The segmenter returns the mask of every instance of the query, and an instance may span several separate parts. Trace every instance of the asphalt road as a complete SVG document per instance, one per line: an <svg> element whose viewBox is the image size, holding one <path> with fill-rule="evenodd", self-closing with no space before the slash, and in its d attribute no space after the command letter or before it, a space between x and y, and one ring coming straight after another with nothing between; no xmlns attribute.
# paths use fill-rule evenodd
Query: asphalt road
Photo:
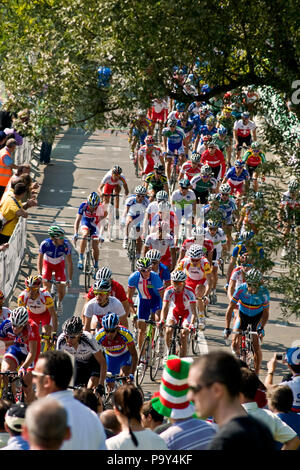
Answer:
<svg viewBox="0 0 300 470"><path fill-rule="evenodd" d="M24 288L24 278L31 272L36 272L37 255L39 245L47 236L47 228L54 223L61 225L66 231L67 238L72 242L73 228L76 215L80 203L85 200L89 193L96 190L104 174L115 164L120 165L129 183L129 189L133 191L139 180L135 177L133 165L129 159L129 150L126 132L113 133L109 130L86 134L80 130L70 129L56 137L51 159L53 165L47 166L38 163L38 153L32 163L36 180L40 182L41 187L38 199L38 207L30 209L30 216L28 220L28 253L21 268L16 289L9 306L15 306L18 293ZM262 346L263 352L263 360L260 378L264 379L266 371L266 364L275 352L283 352L295 342L300 340L300 321L291 316L288 323L281 316L279 298L272 293L271 298L270 319L266 329L266 335ZM226 282L225 278L220 277L217 293L218 297L218 305L209 306L206 331L204 332L201 347L203 353L217 349L227 349L222 336L227 299L223 287ZM122 240L117 239L112 242L107 240L102 245L99 265L108 265L112 270L115 279L127 287L127 280L130 273L130 268L126 253L122 246ZM73 283L64 300L64 312L59 322L61 327L64 320L74 314L80 315L85 302L84 281L83 274L77 269L78 253L74 247L72 256L74 267ZM158 389L159 382L153 384L147 375L144 385L146 397ZM285 365L279 364L273 381L277 384L287 371Z"/></svg>

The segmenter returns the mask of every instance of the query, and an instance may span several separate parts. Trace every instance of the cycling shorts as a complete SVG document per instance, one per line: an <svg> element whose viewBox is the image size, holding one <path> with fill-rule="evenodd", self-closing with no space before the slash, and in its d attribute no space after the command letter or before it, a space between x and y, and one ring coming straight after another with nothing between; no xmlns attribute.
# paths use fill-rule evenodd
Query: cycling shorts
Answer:
<svg viewBox="0 0 300 470"><path fill-rule="evenodd" d="M156 123L157 121L164 122L167 120L168 111L167 109L163 109L160 113L156 113L154 107L152 107L149 112L148 115L148 116L152 121L152 123Z"/></svg>
<svg viewBox="0 0 300 470"><path fill-rule="evenodd" d="M234 195L234 193L238 193L240 196L243 192L244 187L244 183L243 181L237 185L233 185L229 180L228 183L230 185L231 189L231 195Z"/></svg>
<svg viewBox="0 0 300 470"><path fill-rule="evenodd" d="M120 374L121 367L126 366L131 366L132 362L132 358L130 353L128 350L127 352L123 354L120 356L115 357L107 354L105 354L107 366L107 372L111 372L114 376ZM107 383L108 382L114 382L114 379L110 378L106 378Z"/></svg>
<svg viewBox="0 0 300 470"><path fill-rule="evenodd" d="M194 189L194 192L196 196L197 204L207 204L208 202L208 197L210 193L208 190L202 191L203 192L198 192L198 191Z"/></svg>
<svg viewBox="0 0 300 470"><path fill-rule="evenodd" d="M29 318L39 325L41 323L42 326L49 325L51 325L51 316L48 310L47 309L44 313L38 314L32 313L32 312L28 310L28 314Z"/></svg>
<svg viewBox="0 0 300 470"><path fill-rule="evenodd" d="M52 275L54 272L55 276L55 280L58 282L64 282L66 281L65 262L64 260L61 262L57 264L49 263L47 260L43 259L42 274L43 281L44 280L50 281L52 279Z"/></svg>
<svg viewBox="0 0 300 470"><path fill-rule="evenodd" d="M256 331L263 314L263 311L258 314L252 317L249 316L244 314L239 310L235 318L235 322L233 326L233 331L238 330L244 331L246 330L248 325L251 324L252 328L252 331Z"/></svg>
<svg viewBox="0 0 300 470"><path fill-rule="evenodd" d="M166 158L172 158L174 155L174 151L177 150L178 154L178 155L185 154L185 150L183 145L182 142L176 143L174 143L168 142L167 146L167 150L168 152L166 156Z"/></svg>
<svg viewBox="0 0 300 470"><path fill-rule="evenodd" d="M248 136L237 136L238 142L237 146L236 144L236 149L239 150L243 149L242 148L244 143L249 147L251 144L252 138L250 133Z"/></svg>
<svg viewBox="0 0 300 470"><path fill-rule="evenodd" d="M112 185L113 184L106 183L103 188L103 194L106 195L110 195L114 192L113 191L116 186L121 186L120 184L116 184Z"/></svg>
<svg viewBox="0 0 300 470"><path fill-rule="evenodd" d="M186 281L186 285L192 288L195 294L196 287L199 285L205 286L207 282L207 279L205 278L203 278L199 280L192 279L188 277Z"/></svg>
<svg viewBox="0 0 300 470"><path fill-rule="evenodd" d="M220 164L219 166L211 167L213 174L212 176L217 180L219 180L221 177L222 167Z"/></svg>
<svg viewBox="0 0 300 470"><path fill-rule="evenodd" d="M162 302L160 297L156 296L152 297L154 298L148 299L139 299L138 310L138 320L149 320L151 314L153 314L158 310L160 310L162 306Z"/></svg>
<svg viewBox="0 0 300 470"><path fill-rule="evenodd" d="M87 385L90 378L91 377L100 377L100 366L98 362L92 354L88 361L86 361L82 362L75 359L75 369L74 367L75 374L74 385Z"/></svg>
<svg viewBox="0 0 300 470"><path fill-rule="evenodd" d="M177 310L176 307L174 308L169 310L166 321L167 326L172 321L178 323L179 323L179 316L181 316L183 320L181 325L185 327L189 325L191 321L192 313L189 309L183 310Z"/></svg>
<svg viewBox="0 0 300 470"><path fill-rule="evenodd" d="M27 353L25 353L21 350L21 346L18 344L14 344L10 346L9 346L5 353L3 357L4 361L7 357L7 359L12 359L16 362L17 366L20 366L25 361L27 357ZM33 370L34 368L34 363L31 363L29 367L26 368L29 370Z"/></svg>
<svg viewBox="0 0 300 470"><path fill-rule="evenodd" d="M147 135L147 131L140 131L139 129L135 128L133 128L132 133L133 136L138 137L139 141L141 145L145 145L145 139Z"/></svg>
<svg viewBox="0 0 300 470"><path fill-rule="evenodd" d="M80 225L81 232L84 231L88 230L89 233L92 239L98 239L100 235L99 226L97 226L92 223L91 223L90 219L86 218L83 218L81 222L81 227Z"/></svg>

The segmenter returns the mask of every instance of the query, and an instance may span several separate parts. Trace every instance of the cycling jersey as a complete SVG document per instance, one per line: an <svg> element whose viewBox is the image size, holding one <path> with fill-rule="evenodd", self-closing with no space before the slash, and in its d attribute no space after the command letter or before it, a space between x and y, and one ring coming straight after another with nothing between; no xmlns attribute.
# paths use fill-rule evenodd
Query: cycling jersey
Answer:
<svg viewBox="0 0 300 470"><path fill-rule="evenodd" d="M204 226L206 226L206 221L210 219L216 220L218 222L218 226L221 227L223 222L226 218L226 211L223 209L219 207L218 209L212 209L209 203L203 207L204 221Z"/></svg>
<svg viewBox="0 0 300 470"><path fill-rule="evenodd" d="M158 121L164 122L167 120L168 112L168 106L166 100L161 100L153 99L153 104L151 108L148 113L148 116L152 121L154 123Z"/></svg>
<svg viewBox="0 0 300 470"><path fill-rule="evenodd" d="M197 243L197 240L193 238L191 238L185 240L182 245L182 249L185 253L186 252L189 250L190 246ZM213 242L210 240L206 239L205 241L204 239L203 245L204 253L207 253L213 250L214 248Z"/></svg>
<svg viewBox="0 0 300 470"><path fill-rule="evenodd" d="M102 317L109 313L113 312L117 314L119 318L126 315L124 308L121 302L117 299L115 297L109 296L109 300L107 306L100 306L98 302L96 297L85 304L83 315L89 318L93 318L93 315L97 316L98 322L102 325Z"/></svg>
<svg viewBox="0 0 300 470"><path fill-rule="evenodd" d="M244 277L244 272L242 266L237 266L232 272L230 278L230 280L236 281L235 290L237 289L245 282Z"/></svg>
<svg viewBox="0 0 300 470"><path fill-rule="evenodd" d="M158 192L165 189L165 185L167 184L167 176L163 174L158 175L157 179L154 172L153 173L149 173L144 179L144 180L148 185L148 189L152 189L156 192Z"/></svg>
<svg viewBox="0 0 300 470"><path fill-rule="evenodd" d="M211 273L212 271L211 267L207 259L203 255L198 262L195 263L191 261L191 258L187 256L181 260L178 264L177 269L184 271L189 279L193 280L198 281L206 280L206 275Z"/></svg>
<svg viewBox="0 0 300 470"><path fill-rule="evenodd" d="M226 165L224 156L220 149L216 149L214 153L212 154L207 150L206 150L202 153L200 162L203 164L207 164L212 168L218 168L220 167L219 175L216 176L223 178L226 170Z"/></svg>
<svg viewBox="0 0 300 470"><path fill-rule="evenodd" d="M218 228L216 234L213 236L210 232L208 227L204 229L205 237L206 240L210 240L213 244L214 250L216 250L216 260L217 260L221 257L222 251L223 246L226 244L226 237L223 230L220 228Z"/></svg>
<svg viewBox="0 0 300 470"><path fill-rule="evenodd" d="M139 271L136 271L130 275L128 281L128 287L130 288L134 287L137 289L138 293L140 299L145 299L149 300L154 297L160 297L160 293L164 288L163 284L158 274L153 271L151 271L149 279L144 279Z"/></svg>
<svg viewBox="0 0 300 470"><path fill-rule="evenodd" d="M239 305L239 309L243 314L248 316L253 317L263 312L263 310L269 307L269 302L268 297L264 291L265 290L260 290L256 293L252 294L248 291L248 287L246 283L242 283L235 291L231 300L234 303Z"/></svg>
<svg viewBox="0 0 300 470"><path fill-rule="evenodd" d="M111 295L112 297L116 297L120 302L123 302L127 300L127 298L126 293L124 288L121 284L114 280L111 280ZM89 300L95 298L95 293L94 295L93 287L91 287L86 297Z"/></svg>
<svg viewBox="0 0 300 470"><path fill-rule="evenodd" d="M220 204L219 207L223 210L224 210L226 214L225 219L225 221L224 221L226 225L230 225L233 224L233 217L234 213L237 209L236 203L235 203L234 199L230 197L225 201L221 199L221 194L218 194L218 199Z"/></svg>
<svg viewBox="0 0 300 470"><path fill-rule="evenodd" d="M159 276L162 281L162 282L166 282L170 281L171 277L170 275L170 271L168 267L162 263L159 263L158 272Z"/></svg>
<svg viewBox="0 0 300 470"><path fill-rule="evenodd" d="M181 192L180 189L173 191L171 198L171 203L175 208L175 213L178 219L178 221L180 221L182 216L183 216L188 219L192 217L193 213L193 205L196 200L196 196L193 190L189 188L187 192L184 196Z"/></svg>
<svg viewBox="0 0 300 470"><path fill-rule="evenodd" d="M264 251L261 243L256 243L254 248L253 246L254 245L248 246L247 246L241 242L242 243L239 243L233 248L232 257L237 258L238 256L249 252L251 256L251 252L255 249L257 253L261 259L264 257Z"/></svg>
<svg viewBox="0 0 300 470"><path fill-rule="evenodd" d="M165 291L163 299L163 302L169 304L169 309L167 319L167 325L171 321L179 322L179 315L184 319L183 326L186 326L190 321L192 313L191 310L191 304L196 304L196 298L193 289L185 284L183 291L179 293L176 293L173 286L169 286Z"/></svg>
<svg viewBox="0 0 300 470"><path fill-rule="evenodd" d="M202 166L200 163L195 166L197 167L193 167L191 161L188 161L184 163L181 168L181 172L184 173L184 178L189 180L190 182L192 178L199 173Z"/></svg>
<svg viewBox="0 0 300 470"><path fill-rule="evenodd" d="M185 134L182 128L178 127L173 131L168 127L165 127L162 132L162 136L167 137L168 143L170 143L172 145L181 144L182 142L185 138Z"/></svg>
<svg viewBox="0 0 300 470"><path fill-rule="evenodd" d="M243 156L242 161L246 163L249 167L256 167L262 163L264 163L266 162L266 158L264 153L262 151L255 153L251 149L247 151L246 152Z"/></svg>
<svg viewBox="0 0 300 470"><path fill-rule="evenodd" d="M211 190L215 189L217 185L217 181L216 179L212 177L208 179L203 180L201 174L198 174L191 179L191 184L196 193L207 193Z"/></svg>
<svg viewBox="0 0 300 470"><path fill-rule="evenodd" d="M100 203L96 209L91 210L86 201L80 205L78 212L82 217L81 222L81 229L88 229L92 238L98 238L100 233L99 230L99 224L102 218L103 219L105 214L105 210L104 206Z"/></svg>
<svg viewBox="0 0 300 470"><path fill-rule="evenodd" d="M251 136L251 131L256 129L256 126L254 122L250 120L249 120L247 124L244 124L242 119L235 121L234 126L234 130L238 131L237 132L237 136L244 137L248 137L250 134Z"/></svg>
<svg viewBox="0 0 300 470"><path fill-rule="evenodd" d="M58 338L57 341L56 349L61 351L65 351L73 356L75 360L83 364L88 363L91 358L101 349L96 341L94 337L91 333L85 331L81 334L77 348L68 345L66 341L66 337L64 333L61 333Z"/></svg>
<svg viewBox="0 0 300 470"><path fill-rule="evenodd" d="M103 327L98 331L95 338L97 342L103 349L106 354L110 356L117 357L121 356L126 353L127 353L128 349L128 345L133 344L134 340L132 335L130 331L125 327L119 326L117 334L114 339L110 339L104 329Z"/></svg>
<svg viewBox="0 0 300 470"><path fill-rule="evenodd" d="M158 233L151 233L146 237L145 242L145 246L151 249L157 249L161 254L161 262L167 266L171 266L172 262L171 255L171 249L175 247L173 235L169 234L165 234L162 239L159 239Z"/></svg>
<svg viewBox="0 0 300 470"><path fill-rule="evenodd" d="M65 256L71 254L71 244L65 239L63 244L58 246L55 245L51 238L46 239L40 244L39 251L43 256L43 260L49 263L54 264L58 264L65 260Z"/></svg>
<svg viewBox="0 0 300 470"><path fill-rule="evenodd" d="M136 201L136 196L134 195L128 198L125 203L128 208L127 216L131 217L132 219L132 223L133 221L135 222L131 224L131 228L134 224L134 226L139 227L142 223L144 219L144 215L149 202L148 198L144 198L144 200L140 203Z"/></svg>
<svg viewBox="0 0 300 470"><path fill-rule="evenodd" d="M26 289L19 294L18 301L18 306L22 306L26 307L28 312L29 318L36 322L38 325L41 321L42 326L49 325L51 322L51 316L49 312L49 308L54 307L54 303L53 299L50 294L46 289L42 288L39 292L37 299L32 299L29 297L29 293Z"/></svg>
<svg viewBox="0 0 300 470"><path fill-rule="evenodd" d="M116 180L112 179L112 174L113 176L112 170L109 170L104 176L101 182L101 184L108 185L113 187L116 186L121 185L125 186L126 184L126 179L122 172L119 178L119 179Z"/></svg>
<svg viewBox="0 0 300 470"><path fill-rule="evenodd" d="M166 232L173 236L174 236L174 232L175 226L179 225L178 224L178 221L175 212L170 210L168 219L167 221L167 217L162 218L160 214L158 213L154 214L151 220L151 228L153 227L154 231L157 224L157 222L162 221L165 223L165 228Z"/></svg>
<svg viewBox="0 0 300 470"><path fill-rule="evenodd" d="M206 115L204 119L201 119L200 115L196 115L198 114L195 115L190 117L190 119L194 127L194 135L197 135L202 127L205 125L206 119Z"/></svg>
<svg viewBox="0 0 300 470"><path fill-rule="evenodd" d="M231 141L230 137L227 136L223 139L221 139L218 133L216 133L212 135L212 139L213 141L218 147L222 152L229 146L231 145Z"/></svg>
<svg viewBox="0 0 300 470"><path fill-rule="evenodd" d="M154 165L156 164L160 164L160 157L162 153L160 148L155 146L151 147L146 147L148 146L145 145L141 146L138 152L139 156L143 157L143 174L148 174L154 170Z"/></svg>
<svg viewBox="0 0 300 470"><path fill-rule="evenodd" d="M217 132L217 128L215 127L209 130L206 124L202 126L201 126L199 130L199 135L200 133L201 137L208 135L214 136L213 135Z"/></svg>
<svg viewBox="0 0 300 470"><path fill-rule="evenodd" d="M230 115L231 116L226 116L226 115L222 113L217 116L217 120L219 124L224 126L227 130L228 132L228 136L231 137L233 136L233 130L234 124L236 120L235 120L234 116Z"/></svg>
<svg viewBox="0 0 300 470"><path fill-rule="evenodd" d="M235 167L232 167L226 172L225 177L230 185L235 187L239 185L245 181L249 180L250 178L249 172L245 169L238 175L237 175Z"/></svg>
<svg viewBox="0 0 300 470"><path fill-rule="evenodd" d="M289 191L283 193L282 198L280 204L280 208L285 212L284 217L285 215L285 219L289 219L296 215L295 222L298 227L299 223L300 215L300 192L297 192L297 194L296 198L292 198Z"/></svg>
<svg viewBox="0 0 300 470"><path fill-rule="evenodd" d="M293 412L300 413L300 374L295 374L291 379L287 381L282 382L278 385L285 385L289 386L293 393L293 404L291 410Z"/></svg>

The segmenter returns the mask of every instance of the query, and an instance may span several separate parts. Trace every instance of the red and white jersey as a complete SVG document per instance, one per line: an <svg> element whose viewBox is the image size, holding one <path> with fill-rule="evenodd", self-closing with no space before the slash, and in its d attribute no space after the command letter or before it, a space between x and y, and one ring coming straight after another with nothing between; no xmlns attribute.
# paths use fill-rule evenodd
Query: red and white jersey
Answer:
<svg viewBox="0 0 300 470"><path fill-rule="evenodd" d="M139 156L143 156L143 174L148 174L154 171L154 165L156 164L160 164L160 157L162 153L160 148L155 146L151 147L146 147L148 146L144 145L140 147L139 152Z"/></svg>
<svg viewBox="0 0 300 470"><path fill-rule="evenodd" d="M155 112L155 113L160 114L164 109L168 109L168 105L166 101L167 100L162 100L162 101L155 99L154 98L152 106Z"/></svg>
<svg viewBox="0 0 300 470"><path fill-rule="evenodd" d="M122 172L119 179L117 180L112 179L112 170L111 170L105 174L101 182L101 184L108 184L112 186L115 186L123 184L123 187L125 183L126 185L126 179Z"/></svg>
<svg viewBox="0 0 300 470"><path fill-rule="evenodd" d="M239 286L245 282L243 273L242 266L238 266L232 271L229 283L231 280L236 281L235 289L239 288Z"/></svg>
<svg viewBox="0 0 300 470"><path fill-rule="evenodd" d="M36 300L29 297L29 291L25 290L21 292L18 298L18 306L22 306L27 307L28 313L35 314L42 314L46 312L49 307L53 307L54 303L53 299L50 294L46 289L40 289L39 295Z"/></svg>
<svg viewBox="0 0 300 470"><path fill-rule="evenodd" d="M189 182L196 174L200 173L200 168L201 170L202 164L200 163L198 163L196 167L193 167L191 161L188 161L184 163L181 168L181 172L183 172L185 178L189 179Z"/></svg>
<svg viewBox="0 0 300 470"><path fill-rule="evenodd" d="M192 238L189 238L184 241L182 245L182 250L186 252L188 251L191 246L192 245L197 243L197 240ZM203 245L204 250L206 250L206 252L209 252L213 250L214 248L213 242L210 240L204 240Z"/></svg>
<svg viewBox="0 0 300 470"><path fill-rule="evenodd" d="M210 274L212 271L212 269L208 260L203 256L198 262L194 263L191 261L190 257L186 257L181 260L178 265L177 269L181 269L181 270L186 272L187 277L193 280L198 281L206 278L206 274Z"/></svg>
<svg viewBox="0 0 300 470"><path fill-rule="evenodd" d="M256 130L256 126L254 122L249 120L247 124L244 124L242 119L241 119L237 121L235 121L234 127L233 129L237 131L237 135L241 137L246 137L250 135L252 130Z"/></svg>
<svg viewBox="0 0 300 470"><path fill-rule="evenodd" d="M27 324L23 329L20 334L16 335L12 334L15 336L14 341L14 343L16 343L20 345L21 350L24 354L28 354L29 352L29 344L32 340L37 342L37 350L34 362L36 362L39 356L40 350L40 337L39 328L38 324L33 321L34 320L29 319Z"/></svg>
<svg viewBox="0 0 300 470"><path fill-rule="evenodd" d="M183 291L179 293L176 293L173 286L170 286L166 288L164 293L163 302L170 303L170 308L171 310L175 309L179 311L190 310L190 303L196 303L196 298L193 289L190 287L185 285Z"/></svg>
<svg viewBox="0 0 300 470"><path fill-rule="evenodd" d="M165 234L163 238L159 240L159 235L156 233L151 233L151 234L147 236L145 242L145 246L149 247L149 249L156 249L161 252L162 257L171 249L169 248L174 248L174 238L169 234Z"/></svg>

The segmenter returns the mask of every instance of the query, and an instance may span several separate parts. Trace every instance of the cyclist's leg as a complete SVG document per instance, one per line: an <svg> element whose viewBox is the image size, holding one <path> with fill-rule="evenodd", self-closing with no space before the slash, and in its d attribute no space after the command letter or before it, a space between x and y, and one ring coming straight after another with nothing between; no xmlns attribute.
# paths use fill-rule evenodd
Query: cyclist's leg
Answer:
<svg viewBox="0 0 300 470"><path fill-rule="evenodd" d="M43 259L42 272L43 287L47 289L48 292L50 292L51 288L51 284L50 280L52 279L53 265L53 264L48 262L47 260Z"/></svg>
<svg viewBox="0 0 300 470"><path fill-rule="evenodd" d="M150 309L151 307L150 300L146 299L140 299L138 310L138 323L137 321L138 329L138 342L139 352L141 352L146 330L146 325L145 320L148 320L150 316Z"/></svg>
<svg viewBox="0 0 300 470"><path fill-rule="evenodd" d="M126 353L121 356L120 357L120 367L121 367L120 371L120 375L128 376L129 375L131 371L132 361L132 357L129 351L126 352Z"/></svg>
<svg viewBox="0 0 300 470"><path fill-rule="evenodd" d="M262 360L262 351L261 349L258 335L252 335L252 341L254 357L254 370L257 375L259 375L260 368ZM254 317L250 317L247 324L251 323L252 327L252 331L257 331L257 328L260 322L262 317L262 313Z"/></svg>
<svg viewBox="0 0 300 470"><path fill-rule="evenodd" d="M239 309L235 309L234 312L235 315L233 323L232 336L232 341L231 346L232 352L238 356L239 355L241 340L241 334L240 334L242 330L241 327L241 319Z"/></svg>
<svg viewBox="0 0 300 470"><path fill-rule="evenodd" d="M168 179L168 181L170 181L172 169L172 167L174 156L173 152L170 152L172 151L168 149L168 152L166 156L165 155L166 167L166 175Z"/></svg>
<svg viewBox="0 0 300 470"><path fill-rule="evenodd" d="M187 329L181 330L181 340L180 353L180 357L185 357L187 354L188 344L189 332L188 327L191 321L192 314L189 310L188 316L184 316L183 319L184 317L182 324L183 327L187 327L185 328Z"/></svg>
<svg viewBox="0 0 300 470"><path fill-rule="evenodd" d="M114 186L115 202L115 206L116 210L119 210L119 195L121 190L121 186L120 185L116 185Z"/></svg>
<svg viewBox="0 0 300 470"><path fill-rule="evenodd" d="M98 268L99 254L100 250L99 249L99 232L97 236L96 234L93 238L92 236L92 246L93 254L95 265L95 266L93 267Z"/></svg>
<svg viewBox="0 0 300 470"><path fill-rule="evenodd" d="M57 287L58 299L59 303L61 304L66 292L66 283L65 285L66 279L66 272L65 261L63 260L62 262L56 265L53 265L53 271L55 275L55 279L57 283Z"/></svg>

